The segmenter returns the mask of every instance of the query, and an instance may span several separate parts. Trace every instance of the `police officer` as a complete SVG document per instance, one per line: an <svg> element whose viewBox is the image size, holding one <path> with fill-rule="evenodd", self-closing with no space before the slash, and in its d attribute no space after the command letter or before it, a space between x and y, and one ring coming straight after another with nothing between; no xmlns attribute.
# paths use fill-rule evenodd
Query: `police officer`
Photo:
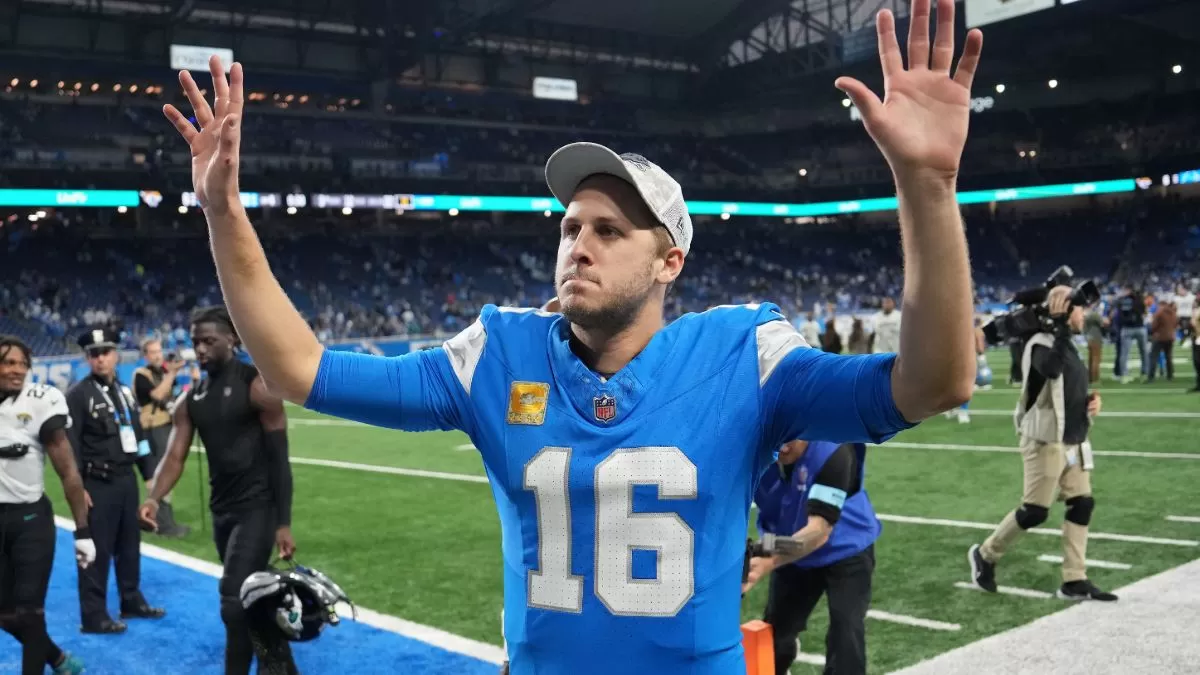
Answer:
<svg viewBox="0 0 1200 675"><path fill-rule="evenodd" d="M139 419L151 451L151 471L166 453L171 427L170 411L177 376L185 362L173 354L171 359L164 359L163 347L159 339L151 337L142 341L141 352L146 364L134 371L133 388L139 411ZM164 498L160 506L156 531L161 536L173 538L186 536L191 529L176 523L168 493Z"/></svg>
<svg viewBox="0 0 1200 675"><path fill-rule="evenodd" d="M243 582L253 573L267 570L273 546L283 559L290 559L296 548L291 532L292 478L288 456L287 420L281 399L270 394L256 368L238 359L235 350L239 342L228 312L222 307L200 308L192 316L192 338L198 361L209 376L180 398L173 409L174 426L167 454L158 468L152 491L138 512L144 525L154 526L161 498L179 480L195 432L200 433L209 467L215 544L224 567L219 586L221 617L226 627L226 675L244 675L249 672L252 658L257 655L260 673L294 673L296 669L287 641L273 631L253 631L239 598Z"/></svg>
<svg viewBox="0 0 1200 675"><path fill-rule="evenodd" d="M865 445L794 441L782 447L777 464L762 475L754 498L759 510L758 527L760 533L787 536L795 540L788 552L752 558L742 592L747 592L764 576L771 575L764 621L772 626L777 675L785 675L796 658L798 635L805 630L808 618L823 594L828 596L830 622L826 638L826 675L857 675L866 673L865 617L869 608L875 559L873 545L882 530L864 486Z"/></svg>
<svg viewBox="0 0 1200 675"><path fill-rule="evenodd" d="M76 524L75 537L76 560L84 568L95 560L95 546L88 529L86 496L65 431L71 422L63 393L50 385L26 383L32 361L30 348L16 337L0 336L0 627L22 644L22 674L40 675L48 664L56 675L72 675L82 672L83 663L54 644L47 632L44 607L53 564L57 536L52 505L44 491L44 461L48 456L60 478Z"/></svg>
<svg viewBox="0 0 1200 675"><path fill-rule="evenodd" d="M1088 438L1093 416L1101 411L1100 395L1088 392L1089 373L1071 337L1083 330L1085 308L1072 304L1073 289L1065 285L1052 288L1047 299L1048 314L1054 320L1054 330L1039 332L1028 340L1022 363L1024 382L1014 416L1023 458L1024 487L1021 506L1008 514L983 544L970 547L968 557L974 583L983 590L996 593L995 566L1011 545L1027 530L1045 522L1056 496L1067 505L1062 533L1063 555L1062 584L1056 594L1061 599L1115 601L1118 597L1095 586L1088 578L1085 564L1088 530L1094 506L1091 483L1092 455Z"/></svg>
<svg viewBox="0 0 1200 675"><path fill-rule="evenodd" d="M68 433L91 505L88 522L96 547L96 562L78 574L82 629L86 633L123 633L126 629L124 622L111 620L106 607L107 588L110 560L114 560L120 599L120 618L163 618L165 610L150 606L140 591L140 530L137 518L139 491L133 468L136 463L144 480L151 478L149 445L144 438L132 393L116 379L118 334L108 329L94 329L81 335L77 343L84 349L91 372L67 392L67 403L73 423Z"/></svg>

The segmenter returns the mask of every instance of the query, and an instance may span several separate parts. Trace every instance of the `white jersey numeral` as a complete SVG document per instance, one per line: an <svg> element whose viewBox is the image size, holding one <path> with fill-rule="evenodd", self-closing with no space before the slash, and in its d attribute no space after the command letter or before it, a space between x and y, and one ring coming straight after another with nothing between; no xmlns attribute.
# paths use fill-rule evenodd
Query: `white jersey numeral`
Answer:
<svg viewBox="0 0 1200 675"><path fill-rule="evenodd" d="M695 465L676 447L644 447L618 450L596 466L594 479L596 526L594 580L596 597L616 616L670 617L678 613L694 595L694 531L675 513L633 513L633 489L635 485L657 486L659 500L697 498L697 474ZM546 447L524 466L524 488L535 493L538 524L538 570L528 572L529 606L576 613L582 610L582 577L571 574L570 507L568 485L570 448ZM656 551L657 569L654 579L633 579L633 550Z"/></svg>

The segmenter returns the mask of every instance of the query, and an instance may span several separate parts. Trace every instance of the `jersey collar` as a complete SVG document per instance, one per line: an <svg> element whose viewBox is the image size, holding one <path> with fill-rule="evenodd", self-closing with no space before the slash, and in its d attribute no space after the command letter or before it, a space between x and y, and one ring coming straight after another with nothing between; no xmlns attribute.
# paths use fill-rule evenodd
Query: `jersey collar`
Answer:
<svg viewBox="0 0 1200 675"><path fill-rule="evenodd" d="M659 330L647 345L629 364L609 378L604 378L587 367L571 348L570 322L559 316L551 329L550 342L552 371L558 384L565 390L573 405L586 421L600 427L613 426L629 416L646 395L674 342L673 334L665 329Z"/></svg>

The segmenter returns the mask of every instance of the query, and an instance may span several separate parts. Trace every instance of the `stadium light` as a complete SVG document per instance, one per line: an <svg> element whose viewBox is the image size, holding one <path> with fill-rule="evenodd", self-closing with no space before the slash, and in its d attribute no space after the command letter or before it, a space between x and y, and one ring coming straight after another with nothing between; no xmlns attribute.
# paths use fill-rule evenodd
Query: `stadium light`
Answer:
<svg viewBox="0 0 1200 675"><path fill-rule="evenodd" d="M1182 73L1183 68L1182 65L1177 64L1172 67L1172 72L1177 75Z"/></svg>
<svg viewBox="0 0 1200 675"><path fill-rule="evenodd" d="M1037 155L1037 151L1035 150L1029 150L1029 156L1034 159Z"/></svg>
<svg viewBox="0 0 1200 675"><path fill-rule="evenodd" d="M114 84L111 91L118 92L121 90L121 84L117 83L119 84Z"/></svg>
<svg viewBox="0 0 1200 675"><path fill-rule="evenodd" d="M100 86L98 83L93 83L90 88L91 91L94 92L98 91Z"/></svg>
<svg viewBox="0 0 1200 675"><path fill-rule="evenodd" d="M1020 151L1019 152L1019 156L1023 158L1026 157L1026 151L1022 150Z"/></svg>
<svg viewBox="0 0 1200 675"><path fill-rule="evenodd" d="M10 82L10 86L15 87L19 85L19 79L17 78L13 78Z"/></svg>
<svg viewBox="0 0 1200 675"><path fill-rule="evenodd" d="M44 218L46 217L46 213L44 210L40 210L36 212L36 215L40 218Z"/></svg>
<svg viewBox="0 0 1200 675"><path fill-rule="evenodd" d="M551 210L548 209L543 212L545 217L549 218L552 214Z"/></svg>
<svg viewBox="0 0 1200 675"><path fill-rule="evenodd" d="M808 175L807 169L803 168L799 169L798 174L799 176L804 177Z"/></svg>
<svg viewBox="0 0 1200 675"><path fill-rule="evenodd" d="M1006 89L1006 85L1002 83L995 85L995 91L998 93L1004 93Z"/></svg>
<svg viewBox="0 0 1200 675"><path fill-rule="evenodd" d="M125 206L119 206L116 211L120 214L125 214L128 210L129 209Z"/></svg>
<svg viewBox="0 0 1200 675"><path fill-rule="evenodd" d="M57 86L59 89L63 89L65 85L65 82L60 80L59 82L58 80Z"/></svg>
<svg viewBox="0 0 1200 675"><path fill-rule="evenodd" d="M186 206L182 205L181 204L178 208L178 213L182 214L186 214L188 210Z"/></svg>
<svg viewBox="0 0 1200 675"><path fill-rule="evenodd" d="M342 208L342 214L345 215L351 215L353 211L352 207L347 206Z"/></svg>
<svg viewBox="0 0 1200 675"><path fill-rule="evenodd" d="M38 218L37 214L29 214L27 218L31 222L37 222Z"/></svg>
<svg viewBox="0 0 1200 675"><path fill-rule="evenodd" d="M724 221L726 221L730 219L730 214L727 212L722 212L720 215L720 219Z"/></svg>
<svg viewBox="0 0 1200 675"><path fill-rule="evenodd" d="M32 79L30 83L30 87L32 88L36 88L38 86L39 80L35 79Z"/></svg>
<svg viewBox="0 0 1200 675"><path fill-rule="evenodd" d="M1057 79L1053 79L1049 80L1048 85L1051 89L1057 88L1059 83Z"/></svg>
<svg viewBox="0 0 1200 675"><path fill-rule="evenodd" d="M82 82L76 82L73 87L76 91L80 90L82 86Z"/></svg>
<svg viewBox="0 0 1200 675"><path fill-rule="evenodd" d="M852 103L851 99L845 97L842 101L842 107L847 108L851 107Z"/></svg>
<svg viewBox="0 0 1200 675"><path fill-rule="evenodd" d="M129 89L130 93L136 93L138 89L138 87L135 83L134 85L130 85Z"/></svg>
<svg viewBox="0 0 1200 675"><path fill-rule="evenodd" d="M287 213L290 215L295 215L297 212L297 208L293 206L289 206L287 209Z"/></svg>
<svg viewBox="0 0 1200 675"><path fill-rule="evenodd" d="M448 213L451 217L455 217L459 215L459 210L456 208L453 208L449 209Z"/></svg>

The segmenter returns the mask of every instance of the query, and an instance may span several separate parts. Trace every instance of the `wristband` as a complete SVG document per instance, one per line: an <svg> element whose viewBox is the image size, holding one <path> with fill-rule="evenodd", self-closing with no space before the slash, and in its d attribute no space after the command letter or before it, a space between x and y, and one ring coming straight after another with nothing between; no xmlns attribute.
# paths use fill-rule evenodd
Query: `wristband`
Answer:
<svg viewBox="0 0 1200 675"><path fill-rule="evenodd" d="M83 527L75 530L74 535L75 540L91 539L92 537L89 527Z"/></svg>

